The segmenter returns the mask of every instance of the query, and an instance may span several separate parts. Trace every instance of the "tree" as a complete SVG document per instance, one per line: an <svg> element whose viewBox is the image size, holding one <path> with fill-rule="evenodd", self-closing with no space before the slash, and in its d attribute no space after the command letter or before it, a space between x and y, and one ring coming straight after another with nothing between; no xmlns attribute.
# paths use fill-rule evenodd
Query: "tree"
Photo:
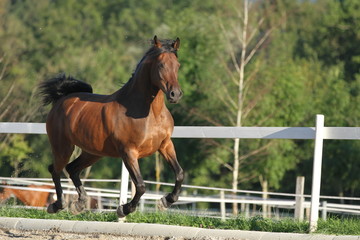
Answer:
<svg viewBox="0 0 360 240"><path fill-rule="evenodd" d="M302 75L304 66L291 59L295 35L286 28L286 18L288 13L279 5L268 5L262 1L249 3L245 1L243 6L236 5L232 0L218 11L217 19L214 23L220 26L220 38L215 40L215 48L211 50L217 54L207 69L208 79L199 78L199 73L190 79L197 79L196 85L207 90L190 99L195 103L190 106L189 115L207 125L258 126L287 126L301 123L303 116L307 111L307 99L303 97L307 89L307 80ZM243 141L241 145L238 138L232 142L228 140L208 140L204 147L209 153L204 161L198 175L216 179L226 187L230 181L235 191L241 183L244 187L261 180L263 186L279 187L279 183L286 171L294 167L299 158L288 153L294 151L295 145L292 141L286 141L280 142L259 140ZM237 205L234 205L234 213L237 214ZM232 180L228 174L229 170L232 174Z"/></svg>
<svg viewBox="0 0 360 240"><path fill-rule="evenodd" d="M295 52L295 56L309 62L316 62L317 67L312 70L318 74L312 76L312 92L313 104L317 110L325 115L325 124L329 126L359 126L359 112L357 107L360 102L359 89L360 89L359 66L359 59L360 53L356 47L360 43L360 39L358 35L359 23L359 10L360 5L358 1L347 0L345 1L317 1L316 3L306 4L299 13L304 21L317 22L317 24L306 27L308 24L298 25L299 38ZM322 191L331 194L354 196L359 189L355 187L358 179L353 177L354 172L360 167L356 157L352 155L357 153L359 147L357 142L339 141L325 141L324 146L323 165L328 177L323 180Z"/></svg>
<svg viewBox="0 0 360 240"><path fill-rule="evenodd" d="M29 164L27 162L30 154L32 150L28 145L24 138L24 135L17 134L12 136L10 139L10 144L7 145L1 148L0 156L2 159L1 163L2 175L8 175L9 172L12 172L11 177L19 177L21 173L27 170L30 170L29 166L24 166ZM5 172L3 167L9 171ZM9 170L9 166L11 167Z"/></svg>
<svg viewBox="0 0 360 240"><path fill-rule="evenodd" d="M273 4L260 1L250 2L244 0L241 7L230 0L229 8L224 12L230 16L227 21L220 18L219 23L224 37L224 41L226 48L226 55L220 55L222 59L222 65L227 71L227 77L220 76L218 82L222 84L218 85L220 99L229 114L226 121L221 120L226 126L228 124L239 127L249 124L258 125L266 121L278 124L279 117L274 114L276 104L277 100L265 96L274 91L277 87L278 82L285 83L275 73L272 75L262 73L270 70L260 65L266 65L273 68L274 62L267 61L267 57L281 58L280 53L272 51L266 50L270 44L274 47L275 39L271 37L274 31L280 28L284 20L279 5L274 3ZM240 168L250 164L255 155L264 154L269 147L274 147L272 141L254 148L257 144L250 144L244 143L240 152L240 139L234 139L232 154L233 156L233 163L231 167L232 175L232 188L235 192L238 188L240 177L241 175L242 181L254 178L254 171L249 172L253 174L245 174L239 175ZM263 190L267 191L267 177L262 175ZM233 205L233 212L236 216L238 212L238 207L235 202ZM279 87L278 92L282 92L283 87ZM262 108L258 105L266 105L266 108ZM288 80L288 76L282 79ZM273 106L267 104L273 102ZM255 110L255 114L250 114ZM273 118L273 122L268 120ZM258 81L262 78L262 82ZM230 58L223 57L230 56Z"/></svg>

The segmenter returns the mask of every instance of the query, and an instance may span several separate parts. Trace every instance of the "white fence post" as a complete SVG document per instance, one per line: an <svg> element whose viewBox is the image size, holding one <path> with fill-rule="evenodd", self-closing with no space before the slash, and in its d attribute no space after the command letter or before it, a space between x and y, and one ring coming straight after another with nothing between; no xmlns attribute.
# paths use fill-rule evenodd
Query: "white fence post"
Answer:
<svg viewBox="0 0 360 240"><path fill-rule="evenodd" d="M323 149L324 129L324 115L316 115L316 125L315 140L314 155L313 164L312 187L311 201L310 220L310 229L309 227L310 232L316 231L319 214L320 187L321 181L322 156Z"/></svg>
<svg viewBox="0 0 360 240"><path fill-rule="evenodd" d="M221 198L220 202L221 200L220 204L221 216L221 220L224 221L226 220L226 212L225 197L225 193L222 189L220 192L220 200Z"/></svg>
<svg viewBox="0 0 360 240"><path fill-rule="evenodd" d="M120 190L120 196L119 205L122 205L127 203L128 186L129 184L129 173L127 169L126 168L124 163L122 163L121 183Z"/></svg>
<svg viewBox="0 0 360 240"><path fill-rule="evenodd" d="M296 192L295 202L296 200L295 207L295 219L302 221L304 220L304 196L303 198L304 193L304 189L305 177L303 176L298 176L296 180Z"/></svg>
<svg viewBox="0 0 360 240"><path fill-rule="evenodd" d="M143 198L140 199L139 210L140 212L144 212L145 206L145 199Z"/></svg>
<svg viewBox="0 0 360 240"><path fill-rule="evenodd" d="M327 219L327 201L323 201L322 204L322 219L325 220Z"/></svg>

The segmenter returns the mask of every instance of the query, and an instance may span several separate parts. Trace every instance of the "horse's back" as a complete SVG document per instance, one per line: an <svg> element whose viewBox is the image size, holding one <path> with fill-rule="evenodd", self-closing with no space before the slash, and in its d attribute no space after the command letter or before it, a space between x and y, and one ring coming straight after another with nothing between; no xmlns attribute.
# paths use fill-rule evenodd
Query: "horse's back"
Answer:
<svg viewBox="0 0 360 240"><path fill-rule="evenodd" d="M111 103L106 95L98 95L86 93L78 93L69 95L59 100L54 106L50 112L47 119L47 131L51 142L62 142L66 144L78 145L81 148L90 152L99 152L104 150L104 142L108 137L112 127L110 122L104 115L105 108L112 104Z"/></svg>

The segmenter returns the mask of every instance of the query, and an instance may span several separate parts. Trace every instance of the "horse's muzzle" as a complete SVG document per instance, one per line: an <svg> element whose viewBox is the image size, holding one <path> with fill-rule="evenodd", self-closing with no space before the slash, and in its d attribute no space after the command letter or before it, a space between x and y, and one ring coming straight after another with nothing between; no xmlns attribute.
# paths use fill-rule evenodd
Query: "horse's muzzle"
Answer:
<svg viewBox="0 0 360 240"><path fill-rule="evenodd" d="M169 102L172 103L178 103L182 96L183 96L183 91L182 93L181 89L173 89L169 91L168 91L166 95Z"/></svg>

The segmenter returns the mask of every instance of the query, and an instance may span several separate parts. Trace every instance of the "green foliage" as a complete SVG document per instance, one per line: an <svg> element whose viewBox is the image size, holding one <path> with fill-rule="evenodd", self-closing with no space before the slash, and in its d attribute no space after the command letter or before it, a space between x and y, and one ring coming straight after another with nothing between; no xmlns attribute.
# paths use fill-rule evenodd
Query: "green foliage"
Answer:
<svg viewBox="0 0 360 240"><path fill-rule="evenodd" d="M318 224L318 228L317 232L320 232L326 234L348 235L360 235L359 223L359 219L355 218L342 219L336 218L330 218L325 221L321 219L319 220Z"/></svg>
<svg viewBox="0 0 360 240"><path fill-rule="evenodd" d="M21 172L28 169L29 161L29 154L33 150L28 146L28 142L25 139L24 135L17 134L11 136L10 140L8 145L5 145L2 149L0 153L0 157L2 160L0 163L0 167L2 176L10 176L9 174L10 172L11 176L18 177ZM6 169L8 171L3 171Z"/></svg>

